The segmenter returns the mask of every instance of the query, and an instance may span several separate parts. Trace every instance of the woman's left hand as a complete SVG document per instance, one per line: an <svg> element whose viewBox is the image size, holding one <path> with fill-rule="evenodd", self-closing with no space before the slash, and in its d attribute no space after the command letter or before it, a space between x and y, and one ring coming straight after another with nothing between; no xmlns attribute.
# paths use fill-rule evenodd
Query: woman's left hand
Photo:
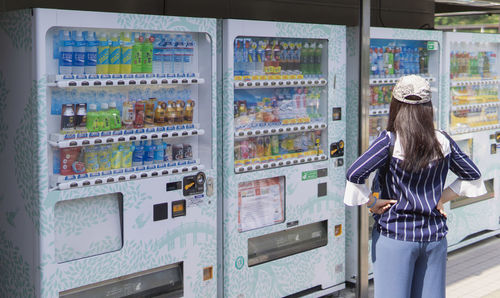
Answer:
<svg viewBox="0 0 500 298"><path fill-rule="evenodd" d="M370 211L371 212L377 214L382 214L388 210L393 204L397 203L397 200L378 199L375 203L375 205L369 209Z"/></svg>

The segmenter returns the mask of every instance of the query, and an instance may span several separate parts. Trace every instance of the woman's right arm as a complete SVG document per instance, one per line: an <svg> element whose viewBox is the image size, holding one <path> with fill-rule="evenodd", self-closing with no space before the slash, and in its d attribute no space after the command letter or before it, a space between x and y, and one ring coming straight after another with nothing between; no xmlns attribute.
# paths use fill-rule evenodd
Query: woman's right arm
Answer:
<svg viewBox="0 0 500 298"><path fill-rule="evenodd" d="M392 204L397 201L389 200L375 199L372 195L365 182L371 172L386 164L388 156L390 144L390 136L385 130L356 161L351 165L346 174L347 181L344 199L344 204L351 206L366 204L371 207L374 213L382 213Z"/></svg>

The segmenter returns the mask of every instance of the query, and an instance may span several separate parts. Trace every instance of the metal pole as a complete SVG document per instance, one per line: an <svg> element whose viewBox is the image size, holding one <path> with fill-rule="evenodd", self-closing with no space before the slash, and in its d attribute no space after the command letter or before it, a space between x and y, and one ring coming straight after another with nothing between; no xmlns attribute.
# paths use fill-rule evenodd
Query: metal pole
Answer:
<svg viewBox="0 0 500 298"><path fill-rule="evenodd" d="M359 133L360 145L359 152L363 152L368 147L369 111L369 106L368 102L369 96L369 73L370 67L369 63L370 29L370 0L360 0L359 21L359 74ZM356 290L356 297L361 298L368 298L368 270L369 266L368 253L368 214L366 206L358 206L358 245L357 258L358 260Z"/></svg>

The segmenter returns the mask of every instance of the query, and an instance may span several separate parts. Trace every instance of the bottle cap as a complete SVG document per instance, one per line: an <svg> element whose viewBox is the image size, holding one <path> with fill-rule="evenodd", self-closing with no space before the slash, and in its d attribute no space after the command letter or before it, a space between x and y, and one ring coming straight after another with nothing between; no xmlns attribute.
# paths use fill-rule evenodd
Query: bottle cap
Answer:
<svg viewBox="0 0 500 298"><path fill-rule="evenodd" d="M102 111L103 110L107 110L108 108L108 104L106 103L102 103L101 106Z"/></svg>
<svg viewBox="0 0 500 298"><path fill-rule="evenodd" d="M97 108L96 104L90 104L89 107L90 110L96 110Z"/></svg>
<svg viewBox="0 0 500 298"><path fill-rule="evenodd" d="M109 104L109 108L116 108L116 102L112 102Z"/></svg>

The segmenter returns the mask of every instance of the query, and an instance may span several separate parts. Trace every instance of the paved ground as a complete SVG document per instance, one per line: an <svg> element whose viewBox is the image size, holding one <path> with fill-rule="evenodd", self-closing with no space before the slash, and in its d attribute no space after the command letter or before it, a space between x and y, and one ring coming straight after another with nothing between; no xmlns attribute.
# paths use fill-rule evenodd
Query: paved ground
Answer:
<svg viewBox="0 0 500 298"><path fill-rule="evenodd" d="M492 237L476 243L449 253L447 265L447 279L446 298L500 298L500 237ZM354 289L349 287L338 293L332 295L333 297L352 298L356 297ZM373 285L370 281L369 294L369 298L373 298Z"/></svg>

